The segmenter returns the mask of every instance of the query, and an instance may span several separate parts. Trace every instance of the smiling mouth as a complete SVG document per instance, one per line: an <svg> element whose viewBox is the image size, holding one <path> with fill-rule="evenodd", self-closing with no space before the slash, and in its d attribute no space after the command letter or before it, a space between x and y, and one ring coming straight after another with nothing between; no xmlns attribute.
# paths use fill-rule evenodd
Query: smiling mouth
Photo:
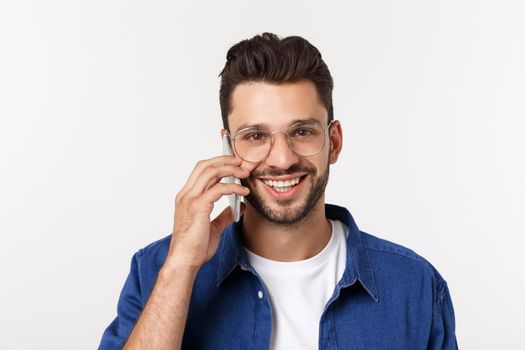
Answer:
<svg viewBox="0 0 525 350"><path fill-rule="evenodd" d="M292 178L290 178L285 180L269 179L265 179L261 178L260 180L262 181L268 186L277 192L284 193L282 192L287 192L291 190L301 182L306 176L307 175L302 175Z"/></svg>

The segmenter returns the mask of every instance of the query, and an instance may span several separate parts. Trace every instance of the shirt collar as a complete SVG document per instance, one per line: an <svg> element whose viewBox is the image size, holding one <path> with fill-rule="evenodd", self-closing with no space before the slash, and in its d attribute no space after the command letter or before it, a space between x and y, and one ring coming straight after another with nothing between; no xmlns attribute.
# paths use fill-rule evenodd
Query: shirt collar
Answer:
<svg viewBox="0 0 525 350"><path fill-rule="evenodd" d="M350 213L346 208L326 203L325 207L326 217L333 220L338 220L349 226L349 234L347 240L347 248L346 267L340 282L342 288L349 286L358 281L371 297L377 302L378 296L372 265L365 244L363 236ZM244 270L253 271L249 263L241 241L242 223L242 217L239 222L231 224L225 229L218 252L219 256L219 262L217 278L217 284L220 285L237 266Z"/></svg>

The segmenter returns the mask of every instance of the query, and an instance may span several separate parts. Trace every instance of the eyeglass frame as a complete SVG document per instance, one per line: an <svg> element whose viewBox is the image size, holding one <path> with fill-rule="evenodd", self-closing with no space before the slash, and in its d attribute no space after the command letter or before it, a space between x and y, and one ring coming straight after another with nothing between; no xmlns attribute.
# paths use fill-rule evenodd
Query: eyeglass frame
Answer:
<svg viewBox="0 0 525 350"><path fill-rule="evenodd" d="M269 134L269 139L270 147L266 156L259 161L250 161L245 159L241 157L236 149L235 144L235 139L239 133L250 129L254 126L247 127L237 131L233 137L227 129L226 132L231 142L233 147L232 147L242 160L251 163L258 163L264 161L270 154L274 144L273 134L283 133L286 135L286 139L288 146L292 152L301 157L311 157L316 155L320 153L324 148L326 144L326 136L328 136L327 132L336 120L332 119L326 127L321 127L325 135L322 147L315 153L308 155L303 156L297 153L292 146L290 139L289 130L298 125L303 124L309 121L300 121L291 125L287 127L285 131L274 131Z"/></svg>

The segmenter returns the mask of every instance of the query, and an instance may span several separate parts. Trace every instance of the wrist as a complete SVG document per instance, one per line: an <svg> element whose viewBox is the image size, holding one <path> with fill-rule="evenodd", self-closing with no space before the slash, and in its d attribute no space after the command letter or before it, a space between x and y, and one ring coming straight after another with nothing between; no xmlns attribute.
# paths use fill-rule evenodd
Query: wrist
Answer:
<svg viewBox="0 0 525 350"><path fill-rule="evenodd" d="M186 276L194 278L200 268L200 265L193 264L176 258L170 258L169 255L164 264L160 269L159 274L166 275L164 276L170 277L176 274L183 274Z"/></svg>

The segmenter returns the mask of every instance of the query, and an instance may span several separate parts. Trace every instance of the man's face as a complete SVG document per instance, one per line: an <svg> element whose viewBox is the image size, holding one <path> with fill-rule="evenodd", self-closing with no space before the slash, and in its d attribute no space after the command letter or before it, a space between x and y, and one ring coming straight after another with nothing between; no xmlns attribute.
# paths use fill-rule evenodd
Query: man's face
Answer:
<svg viewBox="0 0 525 350"><path fill-rule="evenodd" d="M283 131L273 135L273 143L270 152L266 158L260 162L252 165L253 171L248 179L242 181L250 190L250 195L244 199L263 217L273 223L290 225L300 222L318 204L324 205L324 191L328 180L329 164L335 161L340 150L341 132L339 123L335 122L329 137L327 136L323 150L315 155L307 157L299 156L290 149L284 132L291 125L300 120L315 119L325 128L327 125L328 112L320 101L314 84L310 80L295 83L275 84L256 82L238 85L232 94L232 112L229 116L230 135L235 136L238 130L255 125L268 131ZM336 141L337 150L330 152L331 141Z"/></svg>

